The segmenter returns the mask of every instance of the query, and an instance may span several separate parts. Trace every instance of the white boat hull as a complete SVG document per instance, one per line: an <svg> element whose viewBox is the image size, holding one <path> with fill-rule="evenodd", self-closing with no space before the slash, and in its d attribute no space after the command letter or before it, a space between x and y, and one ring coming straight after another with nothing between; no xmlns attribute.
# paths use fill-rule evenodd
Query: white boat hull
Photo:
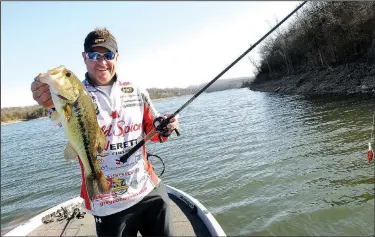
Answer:
<svg viewBox="0 0 375 237"><path fill-rule="evenodd" d="M190 209L193 215L197 215L202 221L212 236L226 236L225 232L213 216L198 200L184 192L176 188L166 185L168 193L172 195L180 200L186 204ZM3 236L27 236L27 235L43 225L44 225L42 218L64 207L74 204L82 204L84 200L80 197L76 197L53 207L41 213L30 219L26 222L18 226L7 233Z"/></svg>

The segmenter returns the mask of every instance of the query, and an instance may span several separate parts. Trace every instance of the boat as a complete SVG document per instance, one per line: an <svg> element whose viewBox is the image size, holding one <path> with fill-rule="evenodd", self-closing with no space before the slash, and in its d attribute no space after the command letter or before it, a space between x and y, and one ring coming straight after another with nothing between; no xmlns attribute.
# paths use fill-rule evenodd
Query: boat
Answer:
<svg viewBox="0 0 375 237"><path fill-rule="evenodd" d="M95 222L94 218L91 214L84 212L81 207L83 200L80 196L66 201L47 210L39 214L8 232L3 236L96 236ZM176 236L226 236L225 232L211 213L196 199L190 195L172 186L166 185L171 206L172 218ZM72 215L68 218L64 218L63 212L68 213L76 213L77 215ZM61 218L55 218L59 212ZM137 236L141 236L139 232Z"/></svg>

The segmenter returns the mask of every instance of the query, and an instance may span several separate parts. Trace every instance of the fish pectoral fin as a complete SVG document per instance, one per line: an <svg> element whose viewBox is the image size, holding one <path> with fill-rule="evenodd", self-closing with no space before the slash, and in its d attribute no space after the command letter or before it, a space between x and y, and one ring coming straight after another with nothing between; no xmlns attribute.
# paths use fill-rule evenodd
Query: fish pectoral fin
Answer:
<svg viewBox="0 0 375 237"><path fill-rule="evenodd" d="M104 157L109 155L104 153L98 152L97 151L97 156Z"/></svg>
<svg viewBox="0 0 375 237"><path fill-rule="evenodd" d="M103 149L100 147L98 147L97 150L97 155L96 156L104 157L109 155L105 153L103 153Z"/></svg>
<svg viewBox="0 0 375 237"><path fill-rule="evenodd" d="M51 115L51 119L55 121L55 120L59 120L59 113L55 110L54 110Z"/></svg>
<svg viewBox="0 0 375 237"><path fill-rule="evenodd" d="M97 134L96 148L97 152L97 156L99 156L104 157L109 155L104 153L103 154L104 147L105 149L106 142L106 138L103 131L100 129L98 129Z"/></svg>
<svg viewBox="0 0 375 237"><path fill-rule="evenodd" d="M52 112L50 119L51 119L52 123L53 126L57 127L61 127L60 115L59 114L57 111L53 111L55 112Z"/></svg>
<svg viewBox="0 0 375 237"><path fill-rule="evenodd" d="M69 142L68 142L65 147L64 152L64 157L67 161L71 161L75 160L75 159L78 155L77 153Z"/></svg>
<svg viewBox="0 0 375 237"><path fill-rule="evenodd" d="M63 109L65 116L65 117L67 121L68 124L72 115L72 109L70 105L68 104L66 104L63 108Z"/></svg>

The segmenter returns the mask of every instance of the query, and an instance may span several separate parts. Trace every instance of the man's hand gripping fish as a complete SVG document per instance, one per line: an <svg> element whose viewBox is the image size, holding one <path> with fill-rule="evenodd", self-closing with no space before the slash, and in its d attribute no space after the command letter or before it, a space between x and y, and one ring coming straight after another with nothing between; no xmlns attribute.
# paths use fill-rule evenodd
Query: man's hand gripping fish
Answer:
<svg viewBox="0 0 375 237"><path fill-rule="evenodd" d="M64 151L64 155L67 160L75 159L78 155L84 167L86 183L89 198L93 200L99 192L103 194L108 193L110 187L99 164L96 156L107 156L102 153L105 146L106 140L105 136L98 124L96 116L96 111L90 96L78 78L69 70L62 66L50 70L46 73L41 73L34 79L47 84L50 86L51 96L55 106L55 110L51 118L61 123L68 141Z"/></svg>

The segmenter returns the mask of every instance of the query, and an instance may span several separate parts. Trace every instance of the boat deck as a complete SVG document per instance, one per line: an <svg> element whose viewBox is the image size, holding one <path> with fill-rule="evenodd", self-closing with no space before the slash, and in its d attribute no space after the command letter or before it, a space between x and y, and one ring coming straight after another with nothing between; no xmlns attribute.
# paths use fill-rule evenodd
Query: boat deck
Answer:
<svg viewBox="0 0 375 237"><path fill-rule="evenodd" d="M51 222L47 224L43 224L39 227L33 231L26 236L96 236L96 232L94 219L92 215L86 213L82 219L73 218L67 225L67 220L57 221ZM205 224L203 222L196 214L192 213L190 208L183 202L174 196L170 194L169 195L171 201L172 219L176 237L177 236L211 236L211 235ZM137 234L141 237L140 233Z"/></svg>

